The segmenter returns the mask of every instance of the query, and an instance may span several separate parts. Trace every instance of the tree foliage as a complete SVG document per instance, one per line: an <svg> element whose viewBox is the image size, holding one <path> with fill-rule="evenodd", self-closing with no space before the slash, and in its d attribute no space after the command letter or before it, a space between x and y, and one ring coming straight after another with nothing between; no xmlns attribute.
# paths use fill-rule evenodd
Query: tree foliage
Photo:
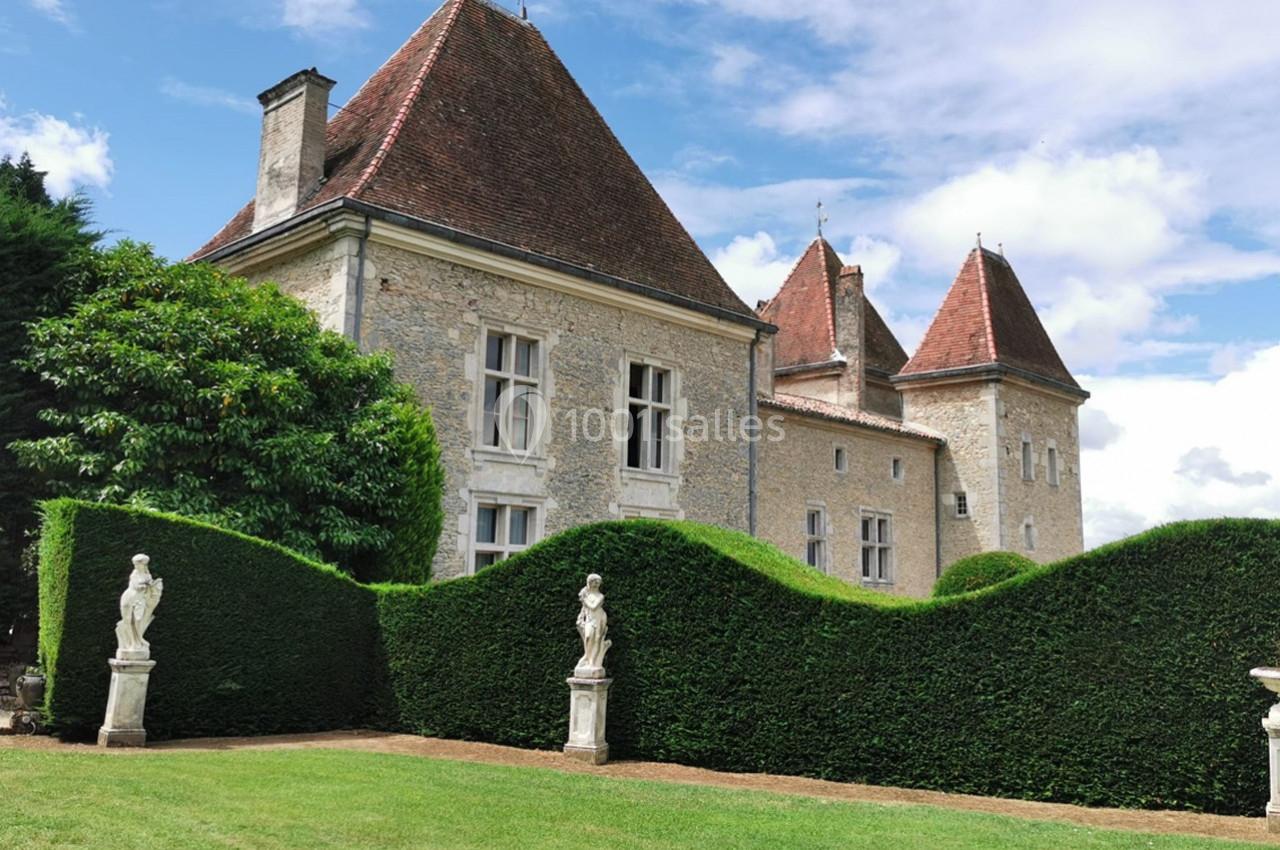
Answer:
<svg viewBox="0 0 1280 850"><path fill-rule="evenodd" d="M125 243L97 256L95 271L103 286L66 316L46 319L33 327L26 366L57 390L55 400L41 415L51 434L13 444L22 462L48 480L55 494L179 513L280 543L307 556L337 564L362 580L425 581L441 525L439 452L429 414L418 406L410 388L396 382L386 355L363 355L340 335L322 330L309 310L271 285L253 287L208 265L168 265L143 246Z"/></svg>
<svg viewBox="0 0 1280 850"><path fill-rule="evenodd" d="M14 440L38 438L49 433L36 415L52 402L53 387L43 385L18 364L26 349L28 324L45 317L62 314L92 283L87 271L91 248L100 237L88 227L88 202L80 196L54 201L44 188L44 176L25 155L16 163L7 157L0 161L0 306L0 443L0 638L17 618L35 612L35 581L22 556L37 522L33 504L43 493L42 482L29 471L20 468L16 457L7 447Z"/></svg>

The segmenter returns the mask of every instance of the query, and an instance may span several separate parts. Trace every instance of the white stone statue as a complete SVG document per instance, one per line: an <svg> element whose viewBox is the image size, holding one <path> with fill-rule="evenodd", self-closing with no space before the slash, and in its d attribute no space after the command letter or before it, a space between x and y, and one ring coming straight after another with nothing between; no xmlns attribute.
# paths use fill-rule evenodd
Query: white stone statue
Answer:
<svg viewBox="0 0 1280 850"><path fill-rule="evenodd" d="M581 607L576 623L578 631L583 642L584 654L577 664L574 675L583 678L604 678L604 657L611 645L611 641L607 640L607 615L603 607L604 596L600 589L602 581L601 575L592 574L587 577L587 584L579 592Z"/></svg>
<svg viewBox="0 0 1280 850"><path fill-rule="evenodd" d="M145 660L150 658L149 644L143 637L152 620L163 591L163 581L158 578L153 578L149 570L149 557L140 553L132 558L134 568L129 578L128 586L122 595L120 601L121 618L116 627L118 646L116 657L123 660Z"/></svg>

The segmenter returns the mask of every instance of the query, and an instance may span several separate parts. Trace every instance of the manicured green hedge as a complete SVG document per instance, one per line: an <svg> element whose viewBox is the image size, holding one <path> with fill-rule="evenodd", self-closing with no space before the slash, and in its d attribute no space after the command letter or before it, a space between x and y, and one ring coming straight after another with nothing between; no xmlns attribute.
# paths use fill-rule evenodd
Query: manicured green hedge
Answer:
<svg viewBox="0 0 1280 850"><path fill-rule="evenodd" d="M309 566L291 568L328 580L317 593L332 593L325 620L325 672L358 669L365 677L367 726L533 747L559 748L566 736L568 695L565 681L581 648L573 628L577 591L588 571L603 574L611 627L609 739L615 754L736 771L758 771L1085 804L1181 808L1256 815L1267 797L1266 746L1259 722L1271 701L1246 673L1280 653L1280 614L1272 588L1280 578L1280 522L1234 520L1175 524L1015 578L980 594L920 603L876 595L828 578L745 536L691 524L635 521L586 526L554 537L476 577L424 587L378 587L367 592ZM231 634L247 619L277 619L302 596L276 597L274 585L290 586L285 553L200 528L220 544L162 550L147 539L159 526L81 528L83 510L72 528L109 568L110 580L72 590L73 602L93 590L92 606L122 588L130 548L150 548L167 588L153 636L159 681L197 651L204 660L184 676L185 690L149 705L149 723L177 734L244 732L228 714L192 711L223 679L202 671L231 654ZM221 580L196 581L192 574L221 575L256 557L274 566L236 573L233 588L247 581L261 603L248 612L213 601L228 586ZM264 729L281 729L290 706L337 695L341 686L284 689ZM61 645L45 649L64 678L85 649L60 625ZM114 613L99 612L86 676L102 668ZM277 641L258 640L259 651L305 655L298 645L315 646L306 628ZM343 725L361 703L354 695L342 706L295 728ZM98 712L106 693L104 675L91 691ZM194 527L164 518L176 528L175 547ZM46 561L57 571L57 533ZM220 617L202 617L202 605L216 605ZM57 707L65 682L54 682L52 700ZM225 557L234 539L242 557ZM200 634L217 649L193 644ZM264 670L262 687L276 685Z"/></svg>
<svg viewBox="0 0 1280 850"><path fill-rule="evenodd" d="M977 554L958 560L949 567L935 584L932 593L934 597L952 596L985 588L1004 581L1022 573L1035 569L1037 565L1034 561L1018 553L998 551Z"/></svg>
<svg viewBox="0 0 1280 850"><path fill-rule="evenodd" d="M379 690L370 686L383 666L379 659L373 592L331 568L308 561L276 545L177 517L116 507L63 500L46 503L40 568L41 652L48 674L46 706L51 723L64 737L92 737L102 723L110 676L106 658L114 654L118 601L131 570L130 556L141 550L151 557L153 573L164 579L165 591L147 636L156 665L148 693L147 724L150 738L264 734L368 725Z"/></svg>

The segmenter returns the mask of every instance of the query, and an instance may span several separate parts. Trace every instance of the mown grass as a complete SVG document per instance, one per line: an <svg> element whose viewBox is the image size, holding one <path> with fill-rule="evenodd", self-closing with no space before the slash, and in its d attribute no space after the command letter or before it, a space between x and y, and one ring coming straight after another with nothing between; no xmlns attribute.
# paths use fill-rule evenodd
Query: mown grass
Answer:
<svg viewBox="0 0 1280 850"><path fill-rule="evenodd" d="M0 848L114 850L141 848L253 848L259 850L306 848L699 848L795 848L971 850L1149 848L1175 850L1261 846L1186 837L1117 832L925 807L843 803L762 793L566 774L544 769L506 767L344 751L80 753L0 750L0 784L5 796L0 822Z"/></svg>

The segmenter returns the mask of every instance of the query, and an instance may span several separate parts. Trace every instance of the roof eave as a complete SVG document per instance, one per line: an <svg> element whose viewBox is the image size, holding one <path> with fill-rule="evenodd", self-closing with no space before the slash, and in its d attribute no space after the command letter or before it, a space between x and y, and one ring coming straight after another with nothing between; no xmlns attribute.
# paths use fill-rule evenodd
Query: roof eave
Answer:
<svg viewBox="0 0 1280 850"><path fill-rule="evenodd" d="M1007 376L1019 378L1076 397L1082 402L1091 397L1090 393L1079 386L1016 367L1001 363L988 363L969 366L895 375L889 379L895 387L909 383L928 381L942 381L963 378L974 378L1000 380Z"/></svg>
<svg viewBox="0 0 1280 850"><path fill-rule="evenodd" d="M768 398L759 398L758 403L763 406L800 416L810 417L853 428L863 429L886 435L928 442L937 446L944 446L947 442L945 438L928 434L914 429L884 427L866 422L859 422L838 416L826 414L819 411L799 408Z"/></svg>
<svg viewBox="0 0 1280 850"><path fill-rule="evenodd" d="M431 235L470 247L646 297L724 320L747 326L764 333L777 333L777 327L754 316L740 313L639 283L526 250L437 223L400 213L348 197L341 197L305 211L281 223L241 238L203 255L190 257L189 262L217 262L249 249L337 211L348 210L384 222Z"/></svg>

